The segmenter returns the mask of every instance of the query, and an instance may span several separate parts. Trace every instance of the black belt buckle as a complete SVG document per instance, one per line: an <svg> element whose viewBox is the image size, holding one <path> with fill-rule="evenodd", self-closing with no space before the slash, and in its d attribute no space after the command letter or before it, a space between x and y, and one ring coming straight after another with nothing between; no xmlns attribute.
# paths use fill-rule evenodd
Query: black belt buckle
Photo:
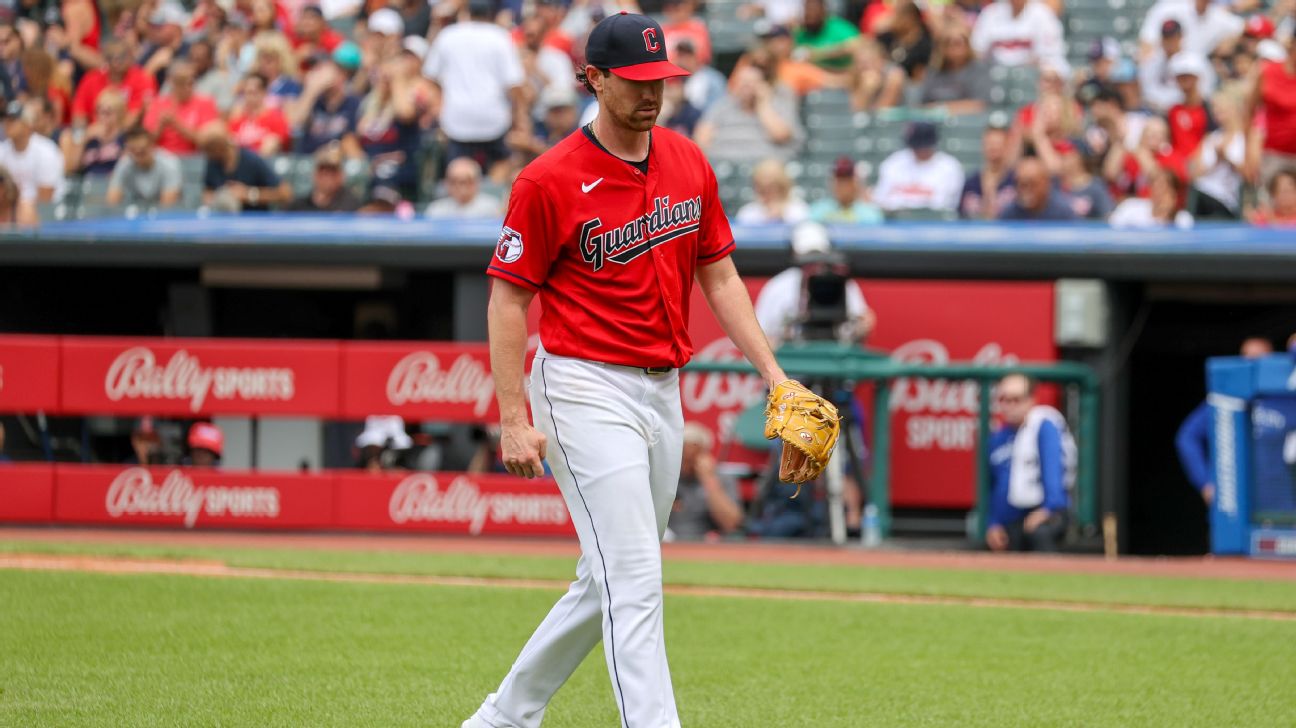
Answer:
<svg viewBox="0 0 1296 728"><path fill-rule="evenodd" d="M666 374L672 371L674 367L666 366L660 367L647 367L643 368L644 372L649 375L661 375Z"/></svg>

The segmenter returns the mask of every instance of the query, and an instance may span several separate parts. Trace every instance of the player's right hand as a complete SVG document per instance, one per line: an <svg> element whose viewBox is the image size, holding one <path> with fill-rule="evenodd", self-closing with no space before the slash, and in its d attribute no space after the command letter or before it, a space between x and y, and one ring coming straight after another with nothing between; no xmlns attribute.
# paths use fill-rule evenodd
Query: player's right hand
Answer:
<svg viewBox="0 0 1296 728"><path fill-rule="evenodd" d="M502 461L509 473L526 478L540 477L544 474L543 461L546 451L546 437L529 424L502 425L500 439L500 452Z"/></svg>

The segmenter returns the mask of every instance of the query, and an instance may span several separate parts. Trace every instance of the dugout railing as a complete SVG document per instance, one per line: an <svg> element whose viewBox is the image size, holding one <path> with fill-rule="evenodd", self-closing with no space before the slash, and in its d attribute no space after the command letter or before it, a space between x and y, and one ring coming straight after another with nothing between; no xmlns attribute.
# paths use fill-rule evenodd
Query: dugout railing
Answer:
<svg viewBox="0 0 1296 728"><path fill-rule="evenodd" d="M990 437L992 388L995 382L1009 373L1023 373L1039 381L1070 386L1078 390L1078 423L1073 423L1079 458L1074 495L1074 514L1078 525L1087 531L1096 528L1098 520L1097 490L1099 385L1095 371L1079 362L1023 363L1008 365L988 365L969 363L930 364L897 362L854 346L825 343L787 344L776 353L781 366L789 375L811 379L850 382L870 382L875 384L870 426L872 462L868 480L868 500L878 508L879 530L884 538L891 532L891 441L890 383L905 377L970 381L978 382L978 409L975 519L973 531L979 540L984 539L990 495L989 461L981 449ZM754 374L756 370L746 361L693 361L684 371ZM843 543L846 537L840 519L834 519L832 534L834 542Z"/></svg>

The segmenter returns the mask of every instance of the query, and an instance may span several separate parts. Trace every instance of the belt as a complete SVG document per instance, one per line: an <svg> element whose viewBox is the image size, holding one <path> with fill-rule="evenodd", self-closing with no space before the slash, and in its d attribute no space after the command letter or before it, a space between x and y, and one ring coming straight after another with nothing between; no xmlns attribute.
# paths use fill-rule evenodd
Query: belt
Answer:
<svg viewBox="0 0 1296 728"><path fill-rule="evenodd" d="M663 366L659 367L645 367L641 369L645 374L652 375L660 375L667 374L674 370L674 367L668 366Z"/></svg>

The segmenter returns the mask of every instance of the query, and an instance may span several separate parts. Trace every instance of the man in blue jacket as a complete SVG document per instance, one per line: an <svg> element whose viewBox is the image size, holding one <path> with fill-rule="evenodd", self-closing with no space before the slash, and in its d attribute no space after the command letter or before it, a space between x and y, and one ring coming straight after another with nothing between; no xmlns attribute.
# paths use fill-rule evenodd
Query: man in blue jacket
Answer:
<svg viewBox="0 0 1296 728"><path fill-rule="evenodd" d="M1035 382L1025 375L1011 374L1001 379L995 391L1003 424L991 436L987 447L992 487L986 542L993 551L1056 551L1067 526L1069 498L1067 491L1068 465L1073 449L1065 421L1055 408L1035 403Z"/></svg>
<svg viewBox="0 0 1296 728"><path fill-rule="evenodd" d="M1179 459L1186 476L1202 497L1208 507L1212 505L1215 492L1209 446L1211 428L1213 424L1210 406L1204 400L1188 415L1176 433L1175 444ZM1261 358L1274 352L1270 340L1259 337L1249 337L1241 344L1240 355L1246 358Z"/></svg>

